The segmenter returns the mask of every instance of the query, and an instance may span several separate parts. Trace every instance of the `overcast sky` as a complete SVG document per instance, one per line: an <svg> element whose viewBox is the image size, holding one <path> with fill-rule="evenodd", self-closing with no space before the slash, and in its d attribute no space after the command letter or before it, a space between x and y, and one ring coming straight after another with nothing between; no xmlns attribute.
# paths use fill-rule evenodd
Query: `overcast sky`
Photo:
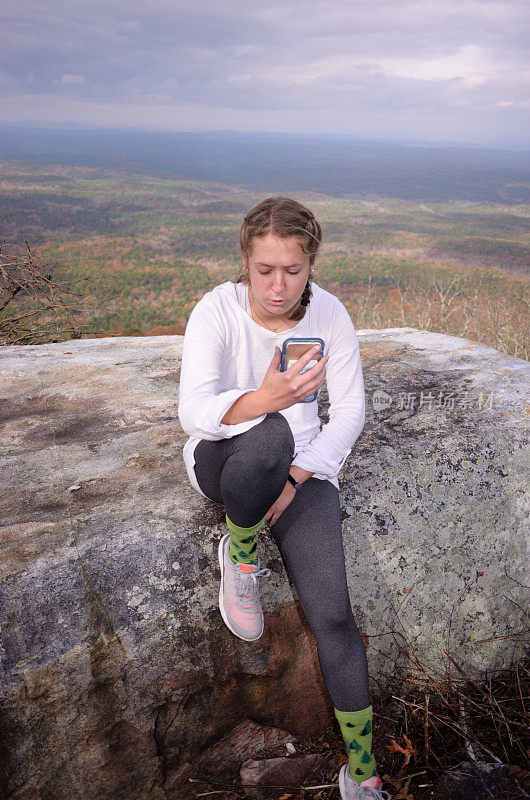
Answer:
<svg viewBox="0 0 530 800"><path fill-rule="evenodd" d="M1 0L0 122L69 122L109 127L150 127L171 130L223 130L297 131L351 134L368 137L527 145L530 119L528 50L530 6L528 0L451 0L408 2L404 0L321 0L268 2L149 0Z"/></svg>

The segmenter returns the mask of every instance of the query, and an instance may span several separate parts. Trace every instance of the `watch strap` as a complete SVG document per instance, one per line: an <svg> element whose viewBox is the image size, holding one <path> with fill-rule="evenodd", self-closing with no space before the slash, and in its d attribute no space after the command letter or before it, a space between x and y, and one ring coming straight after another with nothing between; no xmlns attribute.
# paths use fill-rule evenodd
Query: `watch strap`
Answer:
<svg viewBox="0 0 530 800"><path fill-rule="evenodd" d="M297 491L300 489L302 484L296 481L296 480L289 472L288 477L288 481L294 486Z"/></svg>

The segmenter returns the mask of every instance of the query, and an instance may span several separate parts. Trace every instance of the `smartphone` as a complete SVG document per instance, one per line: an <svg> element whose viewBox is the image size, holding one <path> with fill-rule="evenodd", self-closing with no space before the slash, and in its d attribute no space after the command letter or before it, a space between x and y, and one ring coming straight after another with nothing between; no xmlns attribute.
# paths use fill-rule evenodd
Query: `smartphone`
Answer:
<svg viewBox="0 0 530 800"><path fill-rule="evenodd" d="M320 338L316 337L312 338L299 338L293 337L285 340L282 348L280 370L284 371L291 367L299 358L316 345L320 345L320 352L317 352L315 357L301 370L301 374L315 365L324 356L324 341ZM318 395L318 391L298 402L306 403L316 400Z"/></svg>

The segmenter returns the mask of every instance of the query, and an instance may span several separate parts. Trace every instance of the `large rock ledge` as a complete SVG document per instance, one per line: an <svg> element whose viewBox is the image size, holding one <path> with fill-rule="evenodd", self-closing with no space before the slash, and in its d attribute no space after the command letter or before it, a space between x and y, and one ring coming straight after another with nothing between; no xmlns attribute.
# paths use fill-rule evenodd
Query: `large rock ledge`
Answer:
<svg viewBox="0 0 530 800"><path fill-rule="evenodd" d="M313 639L271 536L261 536L261 558L274 572L261 586L266 630L257 644L246 643L229 634L217 610L218 576L217 543L224 530L222 508L205 500L190 487L180 453L185 440L176 415L182 336L85 340L31 347L5 347L0 352L2 438L1 631L0 796L20 800L176 798L188 764L245 718L299 735L333 724L332 707L321 677ZM527 528L524 394L528 387L529 364L466 340L409 329L359 332L367 393L367 424L342 473L343 532L352 605L366 643L374 696L422 662L438 672L448 666L444 649L474 674L509 665L521 649L525 610L525 536Z"/></svg>

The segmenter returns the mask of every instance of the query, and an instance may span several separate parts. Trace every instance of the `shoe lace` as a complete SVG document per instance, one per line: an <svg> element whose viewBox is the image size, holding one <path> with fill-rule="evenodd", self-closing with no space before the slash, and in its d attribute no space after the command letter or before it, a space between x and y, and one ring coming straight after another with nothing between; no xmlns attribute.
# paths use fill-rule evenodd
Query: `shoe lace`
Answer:
<svg viewBox="0 0 530 800"><path fill-rule="evenodd" d="M239 579L236 588L236 594L240 601L241 610L249 609L253 608L258 595L258 579L270 576L271 572L269 568L263 568L251 573L239 573Z"/></svg>

